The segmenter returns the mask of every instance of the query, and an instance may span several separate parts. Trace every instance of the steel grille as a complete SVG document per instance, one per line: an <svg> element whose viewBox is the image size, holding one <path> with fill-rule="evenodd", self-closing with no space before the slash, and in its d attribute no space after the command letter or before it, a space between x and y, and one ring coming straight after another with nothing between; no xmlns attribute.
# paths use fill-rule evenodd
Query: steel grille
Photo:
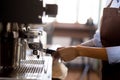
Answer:
<svg viewBox="0 0 120 80"><path fill-rule="evenodd" d="M31 79L36 78L36 79L40 78L41 75L43 71L44 65L44 60L24 60L26 61L22 61L22 63L20 67L16 67L14 70L14 73L17 73L16 77L17 75L17 77L27 79L25 78Z"/></svg>
<svg viewBox="0 0 120 80"><path fill-rule="evenodd" d="M9 79L26 79L24 80L29 79L33 79L37 80L35 79L42 80L42 76L43 78L45 72L44 69L45 64L44 66L45 61L43 60L23 60L22 62L21 60L21 65L19 67L15 67L14 70L10 71L8 69L4 70L3 71L1 67L0 78L1 80L2 78L6 79L4 78ZM6 74L9 73L11 74Z"/></svg>

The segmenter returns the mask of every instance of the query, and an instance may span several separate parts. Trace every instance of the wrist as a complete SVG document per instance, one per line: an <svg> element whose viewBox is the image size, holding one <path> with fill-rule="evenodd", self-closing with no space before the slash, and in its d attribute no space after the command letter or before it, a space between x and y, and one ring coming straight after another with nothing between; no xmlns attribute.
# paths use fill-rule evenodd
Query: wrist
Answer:
<svg viewBox="0 0 120 80"><path fill-rule="evenodd" d="M82 53L82 48L80 46L76 46L76 48L75 48L78 56L83 56Z"/></svg>
<svg viewBox="0 0 120 80"><path fill-rule="evenodd" d="M75 51L76 56L80 56L79 49L78 51L78 46L73 46L73 47Z"/></svg>
<svg viewBox="0 0 120 80"><path fill-rule="evenodd" d="M76 54L76 56L79 56L79 49L78 51L77 46L71 46L74 50L74 54Z"/></svg>

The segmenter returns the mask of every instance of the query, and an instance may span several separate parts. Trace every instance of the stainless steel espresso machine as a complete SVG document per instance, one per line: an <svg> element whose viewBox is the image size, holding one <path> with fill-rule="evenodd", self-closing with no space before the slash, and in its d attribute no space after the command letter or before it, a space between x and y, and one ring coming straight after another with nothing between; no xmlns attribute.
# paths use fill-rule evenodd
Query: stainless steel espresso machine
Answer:
<svg viewBox="0 0 120 80"><path fill-rule="evenodd" d="M42 80L51 80L52 58L48 55L45 53L51 53L53 52L47 49L43 49L43 46L41 41L42 31L37 29L32 29L31 25L38 24L42 24L42 18L43 14L46 15L50 16L55 17L57 13L57 5L55 4L46 4L45 8L44 6L43 8L43 1L41 0L0 0L0 79L15 79L13 80L20 79L32 79L37 80L35 79ZM28 47L28 48L32 50L32 56L26 56L26 55L27 45Z"/></svg>

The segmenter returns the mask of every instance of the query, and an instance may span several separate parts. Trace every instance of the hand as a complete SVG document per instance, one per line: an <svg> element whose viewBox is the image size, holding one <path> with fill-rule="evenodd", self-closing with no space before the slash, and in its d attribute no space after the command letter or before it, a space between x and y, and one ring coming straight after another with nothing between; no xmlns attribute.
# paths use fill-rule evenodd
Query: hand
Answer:
<svg viewBox="0 0 120 80"><path fill-rule="evenodd" d="M57 59L58 58L60 58L65 61L69 61L75 59L77 56L78 58L78 53L75 47L61 47L63 48L58 48L56 52L54 53L53 57Z"/></svg>

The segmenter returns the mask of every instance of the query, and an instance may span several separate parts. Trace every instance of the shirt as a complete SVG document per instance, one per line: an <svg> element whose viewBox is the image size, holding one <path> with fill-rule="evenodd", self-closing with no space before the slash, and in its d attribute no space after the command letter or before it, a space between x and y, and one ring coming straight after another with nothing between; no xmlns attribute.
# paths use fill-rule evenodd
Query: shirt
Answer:
<svg viewBox="0 0 120 80"><path fill-rule="evenodd" d="M120 46L116 46L112 47L106 47L107 54L108 56L108 60L110 64L115 63L119 63L120 61ZM99 27L94 35L94 38L93 38L95 46L100 47L102 47L100 36L100 29ZM113 1L110 7L117 8L119 8L120 4L120 0L113 0ZM107 6L110 2L112 0L107 0L106 5Z"/></svg>

